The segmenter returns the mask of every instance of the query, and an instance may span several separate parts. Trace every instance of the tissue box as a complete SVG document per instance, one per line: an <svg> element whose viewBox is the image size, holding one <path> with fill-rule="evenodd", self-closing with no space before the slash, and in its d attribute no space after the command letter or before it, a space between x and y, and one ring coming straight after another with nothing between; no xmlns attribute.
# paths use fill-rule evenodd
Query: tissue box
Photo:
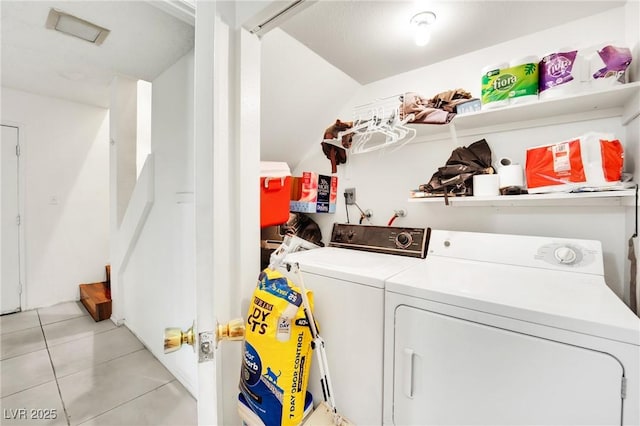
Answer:
<svg viewBox="0 0 640 426"><path fill-rule="evenodd" d="M291 188L291 199L289 204L289 208L292 212L315 213L335 213L337 197L337 176L320 175L312 172L303 172L302 177L294 177Z"/></svg>
<svg viewBox="0 0 640 426"><path fill-rule="evenodd" d="M600 188L605 189L621 181L624 156L622 144L613 135L593 132L574 139L553 144L531 148L527 150L525 171L529 193L568 192L583 188L594 189Z"/></svg>
<svg viewBox="0 0 640 426"><path fill-rule="evenodd" d="M287 222L289 218L289 199L291 180L290 171L287 163L279 162L261 162L260 191L260 223L262 228Z"/></svg>
<svg viewBox="0 0 640 426"><path fill-rule="evenodd" d="M482 106L480 99L475 99L475 98L459 104L455 108L455 112L460 115L466 114L474 112L480 111Z"/></svg>

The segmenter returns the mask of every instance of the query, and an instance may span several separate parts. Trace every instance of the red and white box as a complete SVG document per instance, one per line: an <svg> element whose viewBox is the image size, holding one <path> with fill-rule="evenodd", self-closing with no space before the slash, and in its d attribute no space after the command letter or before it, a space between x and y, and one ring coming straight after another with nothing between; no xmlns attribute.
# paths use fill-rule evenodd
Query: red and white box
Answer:
<svg viewBox="0 0 640 426"><path fill-rule="evenodd" d="M294 177L292 182L290 208L291 212L316 213L335 213L336 209L338 180L337 176L327 175L322 175L311 172L303 172L302 177Z"/></svg>
<svg viewBox="0 0 640 426"><path fill-rule="evenodd" d="M287 163L281 162L261 162L260 167L260 223L262 228L270 226L282 224L287 222L289 218L289 203L291 180L291 174Z"/></svg>
<svg viewBox="0 0 640 426"><path fill-rule="evenodd" d="M527 149L525 172L529 193L568 192L583 189L587 190L612 189L616 184L620 184L624 162L624 150L620 141L610 134L591 132L577 138L552 144Z"/></svg>

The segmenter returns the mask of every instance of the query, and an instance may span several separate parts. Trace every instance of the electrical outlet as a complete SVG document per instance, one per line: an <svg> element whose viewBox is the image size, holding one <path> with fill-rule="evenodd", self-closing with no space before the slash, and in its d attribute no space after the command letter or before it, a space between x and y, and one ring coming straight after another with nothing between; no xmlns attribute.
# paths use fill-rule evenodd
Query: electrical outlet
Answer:
<svg viewBox="0 0 640 426"><path fill-rule="evenodd" d="M345 201L347 205L352 205L356 203L356 199L355 188L348 188L344 190Z"/></svg>

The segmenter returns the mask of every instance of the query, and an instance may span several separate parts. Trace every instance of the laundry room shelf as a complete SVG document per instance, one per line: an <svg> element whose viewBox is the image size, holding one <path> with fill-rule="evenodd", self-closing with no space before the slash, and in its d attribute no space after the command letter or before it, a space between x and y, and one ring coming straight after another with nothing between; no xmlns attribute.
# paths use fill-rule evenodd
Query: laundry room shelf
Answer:
<svg viewBox="0 0 640 426"><path fill-rule="evenodd" d="M449 125L415 124L409 126L416 129L417 135L411 143L416 143L447 139L535 127L591 120L602 118L621 117L621 124L625 125L640 114L640 81L600 90L596 90L555 99L540 100L526 104L515 105L491 110L487 110L456 116Z"/></svg>
<svg viewBox="0 0 640 426"><path fill-rule="evenodd" d="M633 206L635 203L635 189L628 190L574 193L525 194L525 195L449 197L449 206L472 207L516 207L520 206L543 207L582 206ZM445 205L444 197L431 197L427 198L409 198L409 203L428 203Z"/></svg>

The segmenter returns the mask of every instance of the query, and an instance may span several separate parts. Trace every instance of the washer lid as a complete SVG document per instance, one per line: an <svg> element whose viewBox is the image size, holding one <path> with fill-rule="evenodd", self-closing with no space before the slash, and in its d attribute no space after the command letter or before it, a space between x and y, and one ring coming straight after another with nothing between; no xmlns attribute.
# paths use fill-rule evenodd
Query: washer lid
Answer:
<svg viewBox="0 0 640 426"><path fill-rule="evenodd" d="M390 278L386 284L387 291L531 322L633 344L640 345L640 319L609 289L601 276L564 271L556 271L519 266L505 265L433 256L426 259L421 263Z"/></svg>
<svg viewBox="0 0 640 426"><path fill-rule="evenodd" d="M346 249L330 247L316 249L288 254L284 262L298 262L303 272L316 274L338 279L376 287L384 289L384 283L387 278L412 266L422 263L423 259Z"/></svg>

